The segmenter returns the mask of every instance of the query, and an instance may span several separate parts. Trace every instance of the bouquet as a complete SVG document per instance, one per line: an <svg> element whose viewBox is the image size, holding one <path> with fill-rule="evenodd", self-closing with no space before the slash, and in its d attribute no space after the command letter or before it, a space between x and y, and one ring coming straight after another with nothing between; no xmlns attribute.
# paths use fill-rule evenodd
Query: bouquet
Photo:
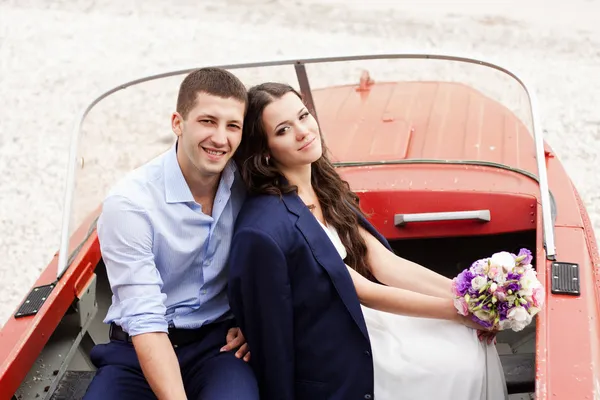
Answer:
<svg viewBox="0 0 600 400"><path fill-rule="evenodd" d="M511 329L515 331L520 331L530 324L533 318L543 306L544 300L544 290L531 263L533 254L527 249L521 249L518 255L507 252L494 253L491 257L478 260L454 278L452 286L455 297L454 304L460 314L466 316L471 315L471 319L486 328L501 330Z"/></svg>

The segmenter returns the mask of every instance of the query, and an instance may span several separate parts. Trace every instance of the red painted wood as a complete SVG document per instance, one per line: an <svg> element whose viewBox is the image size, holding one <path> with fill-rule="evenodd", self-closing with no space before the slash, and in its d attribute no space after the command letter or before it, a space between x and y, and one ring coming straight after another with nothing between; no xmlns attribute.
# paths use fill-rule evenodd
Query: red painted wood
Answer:
<svg viewBox="0 0 600 400"><path fill-rule="evenodd" d="M79 254L64 274L39 311L36 315L20 318L11 317L0 332L0 400L9 400L20 385L67 310L76 297L76 283L81 280L88 280L94 270L90 265L95 267L101 258L99 245L95 231L84 243ZM56 281L58 254L53 259L33 286L45 285ZM99 212L97 211L87 219L83 223L72 236L70 251L83 241L88 232L89 226Z"/></svg>

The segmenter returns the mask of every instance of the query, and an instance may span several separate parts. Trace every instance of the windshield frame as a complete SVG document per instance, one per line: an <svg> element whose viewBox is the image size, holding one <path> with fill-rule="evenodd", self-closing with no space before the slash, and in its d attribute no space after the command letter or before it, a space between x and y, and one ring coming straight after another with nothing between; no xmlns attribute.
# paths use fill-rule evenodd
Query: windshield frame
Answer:
<svg viewBox="0 0 600 400"><path fill-rule="evenodd" d="M513 78L526 93L529 104L533 137L535 142L535 154L538 173L537 177L525 171L518 171L535 179L540 185L544 244L547 260L556 260L551 198L548 181L545 157L543 132L540 125L537 98L528 85L515 73L506 68L493 63L465 56L424 53L386 53L363 55L280 60L222 65L213 65L216 67L231 70L264 67L284 66L288 65L294 67L300 90L305 102L318 121L318 110L316 110L307 72L306 65L324 63L331 63L366 60L417 59L447 60L475 64L495 69ZM117 92L142 83L168 77L187 74L204 66L197 66L145 76L119 85L95 97L82 111L76 119L70 136L70 146L63 206L63 212L57 270L57 279L61 278L79 251L80 246L76 246L74 251L69 255L68 251L71 238L70 226L75 188L76 172L78 161L79 143L84 121L91 110L105 98ZM334 164L339 168L353 166L399 164L412 164L428 162L482 165L514 170L511 166L483 161L460 160L452 161L411 159L407 160L372 162L343 162ZM91 232L96 224L91 224Z"/></svg>

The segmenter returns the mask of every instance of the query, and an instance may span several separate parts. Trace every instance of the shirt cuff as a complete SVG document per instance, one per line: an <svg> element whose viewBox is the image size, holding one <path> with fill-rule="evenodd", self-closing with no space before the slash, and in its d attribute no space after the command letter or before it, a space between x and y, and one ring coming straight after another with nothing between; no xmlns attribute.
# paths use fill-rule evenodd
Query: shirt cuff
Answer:
<svg viewBox="0 0 600 400"><path fill-rule="evenodd" d="M145 333L152 333L159 332L168 333L168 324L164 316L156 315L149 315L145 316L128 319L124 319L121 321L122 329L130 335L128 336L134 336Z"/></svg>

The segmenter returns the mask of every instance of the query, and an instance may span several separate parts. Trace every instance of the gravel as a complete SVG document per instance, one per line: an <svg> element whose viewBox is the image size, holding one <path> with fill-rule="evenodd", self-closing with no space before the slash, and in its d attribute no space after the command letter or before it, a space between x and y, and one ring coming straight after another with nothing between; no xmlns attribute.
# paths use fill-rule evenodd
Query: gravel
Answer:
<svg viewBox="0 0 600 400"><path fill-rule="evenodd" d="M593 182L600 146L600 116L597 112L598 74L600 63L600 27L593 23L600 10L599 3L592 1L531 0L524 6L517 1L487 2L464 1L457 5L445 2L380 1L376 2L255 0L193 1L162 2L157 0L120 2L84 0L54 1L0 1L0 144L0 324L4 323L58 249L70 131L76 115L97 93L145 74L200 66L264 60L386 52L421 51L468 54L513 68L527 77L539 100L541 120L549 142L566 167L586 203L596 232L600 231L600 187ZM78 204L78 216L94 207L116 175L106 173L109 166L119 172L135 166L173 140L169 130L169 113L173 106L179 78L170 78L160 85L125 91L92 115L86 135L85 178L77 189L86 198ZM291 81L292 76L269 71L240 76L249 83L278 76ZM332 71L319 75L319 85L336 81ZM107 148L122 148L121 154L107 158ZM161 111L149 112L143 105L151 103ZM99 172L108 180L97 186Z"/></svg>

